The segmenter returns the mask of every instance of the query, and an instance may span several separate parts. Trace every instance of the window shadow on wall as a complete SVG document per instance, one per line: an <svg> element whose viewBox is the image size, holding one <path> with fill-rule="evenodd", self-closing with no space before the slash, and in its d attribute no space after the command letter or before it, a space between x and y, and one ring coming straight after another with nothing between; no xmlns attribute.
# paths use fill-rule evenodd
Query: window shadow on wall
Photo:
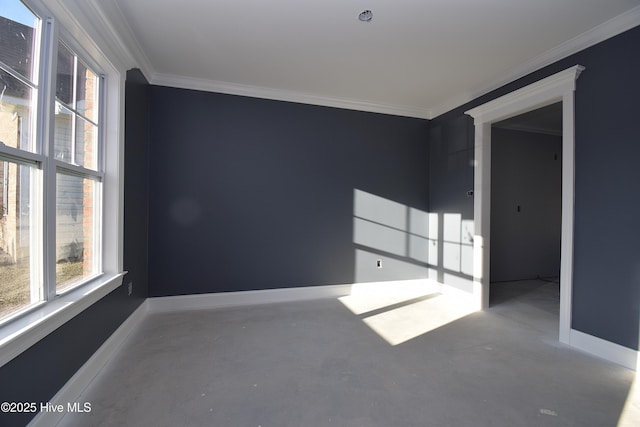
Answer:
<svg viewBox="0 0 640 427"><path fill-rule="evenodd" d="M470 293L472 289L473 249L473 221L463 220L461 214L451 213L431 213L355 188L354 194L353 237L355 256L355 282L349 295L339 299L345 306L392 346L402 343L466 316L474 310L470 304L444 291L444 284Z"/></svg>
<svg viewBox="0 0 640 427"><path fill-rule="evenodd" d="M439 213L427 212L355 188L354 193L353 237L355 249L355 283L391 280L403 280L429 278L439 283L449 285L467 292L472 292L473 256L473 220L465 220L460 213Z"/></svg>

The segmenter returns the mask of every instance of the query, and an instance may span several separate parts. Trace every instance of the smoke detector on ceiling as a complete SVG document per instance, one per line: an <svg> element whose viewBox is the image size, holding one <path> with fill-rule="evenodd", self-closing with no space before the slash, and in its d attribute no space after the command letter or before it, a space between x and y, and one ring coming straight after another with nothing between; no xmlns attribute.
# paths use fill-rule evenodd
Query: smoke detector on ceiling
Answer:
<svg viewBox="0 0 640 427"><path fill-rule="evenodd" d="M372 19L373 15L371 10L364 10L359 14L358 19L363 22L370 22Z"/></svg>

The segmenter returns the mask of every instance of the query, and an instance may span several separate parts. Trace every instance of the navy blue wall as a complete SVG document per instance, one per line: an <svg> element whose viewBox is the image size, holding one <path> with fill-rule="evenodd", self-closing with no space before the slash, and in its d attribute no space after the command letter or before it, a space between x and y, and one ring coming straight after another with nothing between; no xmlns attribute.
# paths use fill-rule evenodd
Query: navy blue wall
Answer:
<svg viewBox="0 0 640 427"><path fill-rule="evenodd" d="M428 120L423 120L261 99L152 86L150 236L150 295L157 296L348 283L354 282L354 251L353 234L354 188L419 209L426 210L428 195Z"/></svg>
<svg viewBox="0 0 640 427"><path fill-rule="evenodd" d="M463 219L473 219L473 198L467 196L467 191L473 190L474 129L473 119L465 115L457 115L447 120L435 120L431 122L430 137L429 178L430 185L429 200L431 211L435 213L452 212L462 214Z"/></svg>
<svg viewBox="0 0 640 427"><path fill-rule="evenodd" d="M134 293L129 297L126 285L118 288L21 354L0 368L0 402L36 402L38 406L49 401L58 391L146 298L147 268L145 263L146 241L146 213L143 202L149 197L143 183L147 180L148 170L145 164L145 151L148 144L148 85L139 72L127 73L126 99L125 184L125 236L124 240L125 266L130 272L125 278L125 284L134 277ZM35 414L14 414L0 413L0 426L25 426Z"/></svg>
<svg viewBox="0 0 640 427"><path fill-rule="evenodd" d="M124 270L128 272L124 280L125 287L132 285L133 295L145 298L148 294L148 228L149 206L149 149L150 119L149 114L150 86L140 70L129 70L127 74L126 87L125 126L124 209L125 220L124 227L124 237L125 241L123 257Z"/></svg>
<svg viewBox="0 0 640 427"><path fill-rule="evenodd" d="M494 126L491 132L491 235L490 278L491 282L558 277L560 269L561 232L562 170L562 140L561 136L499 128Z"/></svg>
<svg viewBox="0 0 640 427"><path fill-rule="evenodd" d="M428 121L288 103L157 87L148 88L140 75L128 75L125 192L125 265L132 271L124 280L134 282L134 296L128 296L124 285L0 368L0 401L48 401L143 300L148 282L151 296L352 282L354 277L353 190L358 189L423 210L461 213L464 218L472 218L472 201L464 192L473 187L473 126L466 110L576 64L588 67L578 80L576 96L576 184L575 253L572 328L633 348L638 349L640 290L640 246L637 242L640 204L633 190L640 181L640 139L636 122L640 112L640 55L640 27L550 65L437 118L429 125ZM31 416L0 414L0 425L25 425ZM145 244L147 207L149 216L149 281L146 273ZM151 159L146 154L149 137L147 124L151 126ZM151 196L147 206L147 184ZM152 102L149 120L149 95Z"/></svg>
<svg viewBox="0 0 640 427"><path fill-rule="evenodd" d="M473 198L466 193L473 190L474 128L472 119L464 115L457 115L447 120L433 121L430 124L429 179L429 207L431 213L437 215L438 220L437 244L431 247L437 249L437 265L428 266L437 274L429 276L437 281L467 292L472 292L472 258L472 239L467 240L466 244L459 245L460 242L452 242L445 234L445 227L451 229L451 225L445 225L445 217L451 215L460 217L462 221L472 221L474 213ZM445 246L458 245L452 254L450 250L445 251ZM462 235L468 234L466 230L462 230ZM467 256L462 255L466 250Z"/></svg>
<svg viewBox="0 0 640 427"><path fill-rule="evenodd" d="M637 220L640 216L640 203L633 190L640 181L640 169L637 165L640 154L640 139L637 122L640 115L640 56L637 51L640 44L640 26L555 63L432 120L432 131L450 128L449 134L454 136L433 137L430 164L450 164L464 133L473 127L471 119L464 116L464 111L577 64L587 67L578 79L575 101L576 162L575 211L575 247L572 313L572 328L634 349L638 349L640 294L640 246L638 242ZM473 174L467 168L459 166L454 179L458 184L451 184L443 177L453 169L430 169L431 193L430 203L432 211L445 211L465 208L464 195L460 194L460 189L473 186ZM455 190L449 197L448 190Z"/></svg>

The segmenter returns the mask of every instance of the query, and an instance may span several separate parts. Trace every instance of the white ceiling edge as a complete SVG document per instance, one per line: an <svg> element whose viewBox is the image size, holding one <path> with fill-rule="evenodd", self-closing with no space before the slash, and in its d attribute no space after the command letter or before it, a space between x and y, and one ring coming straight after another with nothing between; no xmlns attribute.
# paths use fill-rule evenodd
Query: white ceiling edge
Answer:
<svg viewBox="0 0 640 427"><path fill-rule="evenodd" d="M115 2L102 2L98 0L88 0L80 2L72 2L61 0L26 0L28 4L40 2L45 4L55 12L56 16L60 17L60 12L66 13L70 20L78 24L87 33L92 32L89 40L98 39L100 45L105 47L107 51L103 53L106 57L117 61L122 69L140 68L147 77L153 73L153 67L139 44L120 9ZM78 37L77 33L72 35Z"/></svg>
<svg viewBox="0 0 640 427"><path fill-rule="evenodd" d="M60 36L75 49L80 48L82 53L94 58L100 56L107 58L107 62L119 72L126 70L132 63L127 46L116 42L109 31L110 24L99 17L102 16L92 2L83 2L73 3L60 0L26 0L25 3L44 19L48 16L54 16L60 24Z"/></svg>
<svg viewBox="0 0 640 427"><path fill-rule="evenodd" d="M123 13L114 1L102 2L98 0L89 0L106 29L101 35L103 39L111 40L110 47L121 49L120 56L126 56L129 63L135 64L130 67L139 67L151 84L262 98L370 112L428 119L432 119L533 72L564 58L640 25L640 5L605 22L509 71L499 78L466 93L455 97L439 106L430 109L382 104L330 97L299 92L181 76L158 73L153 67L126 20Z"/></svg>
<svg viewBox="0 0 640 427"><path fill-rule="evenodd" d="M155 85L197 90L266 99L299 103L345 109L426 119L430 118L428 110L408 107L329 97L301 92L247 85L167 74L156 73L151 76L150 83Z"/></svg>
<svg viewBox="0 0 640 427"><path fill-rule="evenodd" d="M601 24L545 52L541 55L511 70L499 78L486 84L474 91L455 97L448 102L429 110L429 119L432 119L462 105L542 68L552 64L573 54L606 40L640 25L640 5Z"/></svg>
<svg viewBox="0 0 640 427"><path fill-rule="evenodd" d="M121 9L115 1L106 2L98 0L89 0L99 12L104 22L106 22L112 35L133 60L145 76L150 76L155 72L145 52L139 43Z"/></svg>

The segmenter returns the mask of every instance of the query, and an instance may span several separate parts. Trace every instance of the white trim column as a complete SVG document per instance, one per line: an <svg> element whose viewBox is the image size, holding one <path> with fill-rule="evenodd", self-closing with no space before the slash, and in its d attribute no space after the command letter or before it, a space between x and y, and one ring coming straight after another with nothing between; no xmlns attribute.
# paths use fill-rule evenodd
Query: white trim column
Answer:
<svg viewBox="0 0 640 427"><path fill-rule="evenodd" d="M563 160L562 183L562 233L560 286L561 290L559 337L561 342L570 344L573 254L574 184L574 99L575 83L584 67L577 65L465 112L474 118L475 132L474 209L474 224L476 232L474 239L474 298L478 307L485 309L489 306L490 263L491 143L491 124L559 101L563 102Z"/></svg>
<svg viewBox="0 0 640 427"><path fill-rule="evenodd" d="M474 172L474 231L475 229L473 256L474 263L473 268L473 291L476 308L480 310L489 308L490 254L490 212L491 202L490 198L491 180L491 123L475 122Z"/></svg>

